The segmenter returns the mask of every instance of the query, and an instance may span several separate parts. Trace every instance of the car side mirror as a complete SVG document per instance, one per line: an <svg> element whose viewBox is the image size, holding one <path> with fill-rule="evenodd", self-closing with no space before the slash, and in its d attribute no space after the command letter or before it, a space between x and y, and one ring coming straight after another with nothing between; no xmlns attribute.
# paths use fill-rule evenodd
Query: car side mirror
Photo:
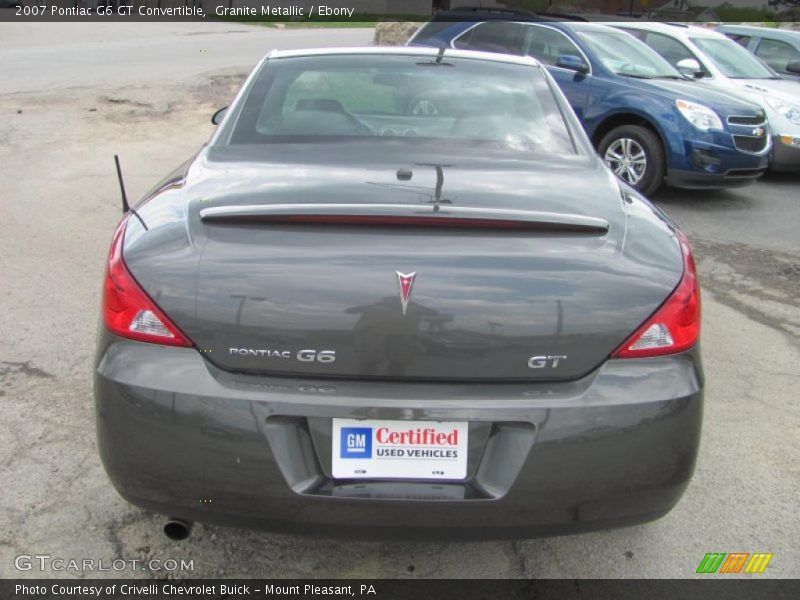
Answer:
<svg viewBox="0 0 800 600"><path fill-rule="evenodd" d="M679 61L676 66L680 73L693 78L700 78L704 76L705 72L698 61L693 58L686 58Z"/></svg>
<svg viewBox="0 0 800 600"><path fill-rule="evenodd" d="M566 69L575 71L582 74L588 74L589 68L582 58L576 55L563 54L558 56L555 66Z"/></svg>
<svg viewBox="0 0 800 600"><path fill-rule="evenodd" d="M794 60L787 63L786 67L786 71L791 73L800 75L800 60Z"/></svg>
<svg viewBox="0 0 800 600"><path fill-rule="evenodd" d="M211 118L212 124L217 125L222 121L228 108L227 106L221 108L215 112Z"/></svg>

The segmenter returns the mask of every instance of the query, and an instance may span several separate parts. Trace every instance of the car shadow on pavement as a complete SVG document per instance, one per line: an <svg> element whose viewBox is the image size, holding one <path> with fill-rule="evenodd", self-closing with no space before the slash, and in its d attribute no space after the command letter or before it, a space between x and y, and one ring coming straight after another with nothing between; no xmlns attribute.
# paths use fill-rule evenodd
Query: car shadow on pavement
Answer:
<svg viewBox="0 0 800 600"><path fill-rule="evenodd" d="M734 208L747 209L752 203L753 194L741 192L745 190L756 190L755 184L747 188L723 189L684 189L665 187L650 196L651 200L669 214L671 208L691 207L692 210L709 211Z"/></svg>
<svg viewBox="0 0 800 600"><path fill-rule="evenodd" d="M651 200L669 212L670 207L690 207L695 210L747 209L759 199L759 188L762 183L790 194L796 193L800 184L800 173L768 173L751 185L737 188L717 189L682 189L670 187L663 187L651 196Z"/></svg>

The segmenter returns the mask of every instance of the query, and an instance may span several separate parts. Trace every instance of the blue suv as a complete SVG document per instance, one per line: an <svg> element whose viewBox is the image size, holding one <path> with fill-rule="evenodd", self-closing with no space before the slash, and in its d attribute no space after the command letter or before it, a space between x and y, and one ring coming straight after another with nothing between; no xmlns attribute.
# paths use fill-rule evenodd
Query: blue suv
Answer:
<svg viewBox="0 0 800 600"><path fill-rule="evenodd" d="M601 156L620 178L641 192L649 194L665 183L683 188L715 188L739 186L752 182L766 171L771 145L766 116L762 108L731 95L708 89L685 77L646 45L628 34L597 23L490 20L478 22L448 20L440 18L426 24L409 40L409 45L448 47L532 56L546 66L569 101ZM417 114L434 113L447 104L447 98L426 97L423 91L416 91L408 110Z"/></svg>

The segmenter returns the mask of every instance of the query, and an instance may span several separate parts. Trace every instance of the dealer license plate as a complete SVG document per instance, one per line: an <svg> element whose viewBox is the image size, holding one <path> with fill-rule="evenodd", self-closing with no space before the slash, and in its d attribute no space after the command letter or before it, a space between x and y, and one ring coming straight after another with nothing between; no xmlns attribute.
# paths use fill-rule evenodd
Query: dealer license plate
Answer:
<svg viewBox="0 0 800 600"><path fill-rule="evenodd" d="M467 474L468 423L462 422L367 420L341 419L333 418L332 473L334 478L429 479L464 479Z"/></svg>

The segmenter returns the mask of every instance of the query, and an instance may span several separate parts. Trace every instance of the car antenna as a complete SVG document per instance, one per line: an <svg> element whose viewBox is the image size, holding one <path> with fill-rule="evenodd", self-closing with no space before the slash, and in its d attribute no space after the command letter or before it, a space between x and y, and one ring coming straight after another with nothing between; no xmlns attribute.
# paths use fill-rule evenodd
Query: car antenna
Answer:
<svg viewBox="0 0 800 600"><path fill-rule="evenodd" d="M118 179L120 187L123 213L131 212L140 222L146 231L148 228L138 213L133 209L129 205L124 184L119 157L115 153L114 157Z"/></svg>
<svg viewBox="0 0 800 600"><path fill-rule="evenodd" d="M130 211L130 207L128 202L123 180L120 163L118 155L115 154L114 157L121 194L123 214Z"/></svg>
<svg viewBox="0 0 800 600"><path fill-rule="evenodd" d="M439 47L438 52L434 61L417 62L417 64L421 66L430 66L434 67L439 66L453 66L451 63L443 62L445 52L447 49L447 47L443 45Z"/></svg>

